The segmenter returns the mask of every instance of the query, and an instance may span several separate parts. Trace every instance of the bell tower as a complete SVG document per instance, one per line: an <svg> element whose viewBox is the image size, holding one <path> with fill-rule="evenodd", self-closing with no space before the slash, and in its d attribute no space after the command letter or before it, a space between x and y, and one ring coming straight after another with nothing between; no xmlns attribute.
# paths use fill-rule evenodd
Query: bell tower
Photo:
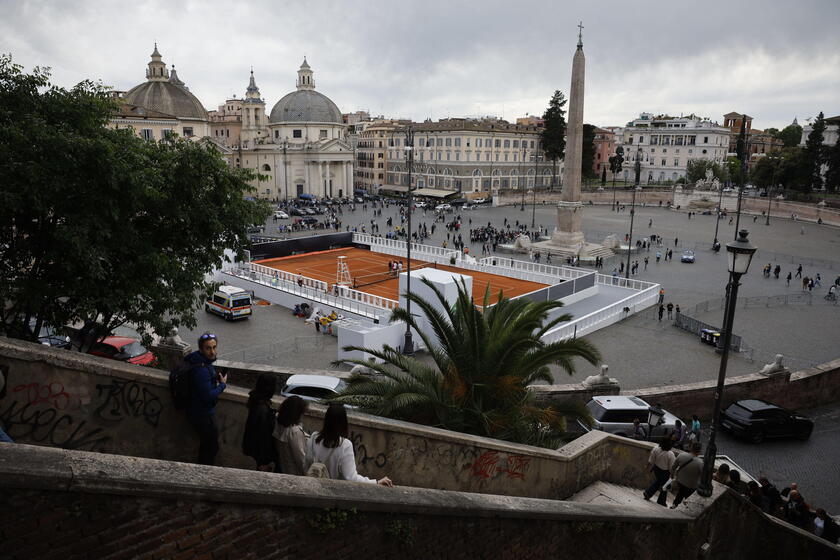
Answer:
<svg viewBox="0 0 840 560"><path fill-rule="evenodd" d="M147 66L146 77L148 81L157 82L169 81L169 72L166 65L162 60L162 57L157 48L157 44L155 42L154 50L151 56L151 60Z"/></svg>
<svg viewBox="0 0 840 560"><path fill-rule="evenodd" d="M305 57L304 60L298 71L297 90L314 90L315 86L313 72L311 68L308 64Z"/></svg>
<svg viewBox="0 0 840 560"><path fill-rule="evenodd" d="M243 148L252 147L259 142L257 141L267 136L267 127L268 121L265 111L265 102L262 98L254 77L253 68L251 70L249 83L242 105L243 119L240 139Z"/></svg>

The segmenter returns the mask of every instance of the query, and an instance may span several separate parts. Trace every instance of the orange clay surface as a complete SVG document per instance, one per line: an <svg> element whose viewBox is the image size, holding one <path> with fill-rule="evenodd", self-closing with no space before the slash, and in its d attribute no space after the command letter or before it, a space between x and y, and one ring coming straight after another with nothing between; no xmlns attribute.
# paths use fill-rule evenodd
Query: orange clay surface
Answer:
<svg viewBox="0 0 840 560"><path fill-rule="evenodd" d="M361 284L369 281L363 276L387 272L389 261L401 259L394 256L357 248L343 248L258 261L254 263L268 267L290 272L326 282L331 286L335 283L339 256L345 256L351 277ZM460 272L473 277L473 300L478 305L482 304L486 285L490 285L491 301L495 301L499 291L503 290L505 297L512 297L532 292L545 287L545 284L516 279L483 272L461 269L455 266L437 264L436 269L456 272ZM357 290L398 301L399 280L395 276L373 284L358 287ZM412 259L412 269L433 264ZM405 267L406 259L402 259Z"/></svg>

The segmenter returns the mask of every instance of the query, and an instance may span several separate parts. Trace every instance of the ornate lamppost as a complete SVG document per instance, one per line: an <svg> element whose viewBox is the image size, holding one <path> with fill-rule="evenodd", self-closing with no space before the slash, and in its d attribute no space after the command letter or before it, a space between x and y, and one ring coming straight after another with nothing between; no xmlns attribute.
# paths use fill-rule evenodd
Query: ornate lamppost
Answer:
<svg viewBox="0 0 840 560"><path fill-rule="evenodd" d="M719 428L723 392L730 344L740 278L747 273L752 258L757 249L748 240L748 230L740 230L738 234L738 239L726 246L728 258L729 281L726 288L726 300L722 339L722 349L717 386L714 394L713 409L713 419L711 425L710 438L704 457L703 469L697 494L707 497L712 495L712 472L717 451L716 442L716 434Z"/></svg>
<svg viewBox="0 0 840 560"><path fill-rule="evenodd" d="M637 147L636 161L634 166L635 174L635 184L633 189L633 193L630 214L631 218L627 252L627 263L625 273L625 278L629 279L630 275L630 269L632 245L632 238L634 221L636 193L640 186L641 162L641 148Z"/></svg>

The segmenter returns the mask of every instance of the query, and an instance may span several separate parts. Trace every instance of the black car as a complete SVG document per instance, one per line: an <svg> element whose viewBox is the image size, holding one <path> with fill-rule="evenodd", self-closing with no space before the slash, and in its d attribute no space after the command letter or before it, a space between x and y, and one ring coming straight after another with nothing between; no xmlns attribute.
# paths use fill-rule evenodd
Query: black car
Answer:
<svg viewBox="0 0 840 560"><path fill-rule="evenodd" d="M288 213L292 216L302 216L306 215L301 209L295 207L291 208L290 208Z"/></svg>
<svg viewBox="0 0 840 560"><path fill-rule="evenodd" d="M726 430L736 435L744 437L755 443L759 443L766 438L791 437L807 440L811 435L813 428L813 421L798 413L759 399L746 399L734 403L724 410L720 426Z"/></svg>
<svg viewBox="0 0 840 560"><path fill-rule="evenodd" d="M319 220L315 217L311 216L306 216L301 219L301 222L308 225L311 224L317 224Z"/></svg>

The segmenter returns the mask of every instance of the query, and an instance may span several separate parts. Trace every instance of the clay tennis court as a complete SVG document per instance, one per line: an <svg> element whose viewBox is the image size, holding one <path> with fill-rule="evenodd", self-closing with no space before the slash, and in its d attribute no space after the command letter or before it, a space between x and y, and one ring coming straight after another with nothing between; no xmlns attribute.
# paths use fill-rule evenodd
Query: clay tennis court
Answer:
<svg viewBox="0 0 840 560"><path fill-rule="evenodd" d="M389 261L402 260L405 266L406 259L394 256L357 248L342 248L330 250L256 261L257 264L326 282L331 286L335 283L339 256L345 256L351 276L358 285L357 290L398 301L399 278L387 275ZM437 264L412 259L412 270L427 266L433 266L440 270L462 273L473 277L473 300L477 305L481 305L486 287L489 283L493 302L501 289L508 298L532 292L545 287L547 285L476 271L466 270L453 266Z"/></svg>

